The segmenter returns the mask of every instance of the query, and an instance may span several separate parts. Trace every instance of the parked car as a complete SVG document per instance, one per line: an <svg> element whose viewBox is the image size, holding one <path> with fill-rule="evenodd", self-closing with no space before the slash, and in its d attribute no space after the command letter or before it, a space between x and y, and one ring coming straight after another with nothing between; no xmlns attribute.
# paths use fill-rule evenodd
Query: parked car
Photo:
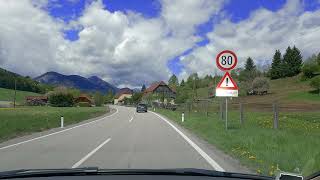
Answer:
<svg viewBox="0 0 320 180"><path fill-rule="evenodd" d="M147 106L148 105L144 104L141 103L137 105L136 110L137 113L142 112L147 112Z"/></svg>

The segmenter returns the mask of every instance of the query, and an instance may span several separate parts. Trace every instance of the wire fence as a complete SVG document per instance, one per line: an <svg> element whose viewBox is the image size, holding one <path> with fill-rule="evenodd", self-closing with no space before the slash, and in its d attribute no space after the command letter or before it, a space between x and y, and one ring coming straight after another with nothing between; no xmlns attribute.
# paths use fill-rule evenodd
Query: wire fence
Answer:
<svg viewBox="0 0 320 180"><path fill-rule="evenodd" d="M178 112L187 116L191 114L196 115L200 115L204 117L225 120L227 115L229 120L235 124L239 125L243 125L253 123L251 122L257 123L263 127L267 127L277 129L281 127L286 127L293 123L300 123L303 121L310 121L317 123L316 126L319 126L320 120L320 104L287 103L283 102L274 101L273 103L259 103L241 102L229 99L227 106L228 114L226 114L226 109L225 98L219 98L215 99L207 99L199 100L192 102L185 103L177 105L174 110Z"/></svg>

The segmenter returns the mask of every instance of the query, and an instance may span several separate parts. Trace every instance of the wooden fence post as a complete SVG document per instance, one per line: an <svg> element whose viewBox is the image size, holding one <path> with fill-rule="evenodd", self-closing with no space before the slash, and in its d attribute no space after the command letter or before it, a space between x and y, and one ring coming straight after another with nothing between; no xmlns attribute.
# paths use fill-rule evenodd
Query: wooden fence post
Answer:
<svg viewBox="0 0 320 180"><path fill-rule="evenodd" d="M244 119L243 108L243 104L244 103L240 102L240 122L242 126L244 123Z"/></svg>
<svg viewBox="0 0 320 180"><path fill-rule="evenodd" d="M224 116L223 105L223 101L220 101L220 116L221 120L224 120Z"/></svg>
<svg viewBox="0 0 320 180"><path fill-rule="evenodd" d="M274 129L278 129L279 127L279 117L278 110L278 106L277 102L274 102L273 105L274 119L273 123L273 127Z"/></svg>
<svg viewBox="0 0 320 180"><path fill-rule="evenodd" d="M209 100L207 100L206 103L206 117L208 117L208 112Z"/></svg>

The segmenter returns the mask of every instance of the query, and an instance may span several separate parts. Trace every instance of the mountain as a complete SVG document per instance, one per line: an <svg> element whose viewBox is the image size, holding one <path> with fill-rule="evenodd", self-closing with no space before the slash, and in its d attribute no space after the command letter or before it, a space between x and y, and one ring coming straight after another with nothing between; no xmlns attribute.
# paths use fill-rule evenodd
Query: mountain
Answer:
<svg viewBox="0 0 320 180"><path fill-rule="evenodd" d="M96 76L93 76L89 78L87 78L77 75L65 75L55 72L48 72L44 74L33 79L35 80L42 83L54 85L60 85L64 86L78 89L83 91L87 91L91 92L98 91L105 93L111 90L115 94L118 90L119 89Z"/></svg>
<svg viewBox="0 0 320 180"><path fill-rule="evenodd" d="M0 68L0 88L13 89L15 89L15 81L17 90L34 92L39 93L44 93L46 88L46 87L42 85L28 77L25 77L10 71Z"/></svg>

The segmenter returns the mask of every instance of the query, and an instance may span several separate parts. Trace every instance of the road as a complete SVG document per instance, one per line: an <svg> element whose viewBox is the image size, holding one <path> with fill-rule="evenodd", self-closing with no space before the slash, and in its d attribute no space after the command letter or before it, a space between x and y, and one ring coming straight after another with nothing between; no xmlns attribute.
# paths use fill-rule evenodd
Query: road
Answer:
<svg viewBox="0 0 320 180"><path fill-rule="evenodd" d="M31 168L63 168L90 167L130 169L152 168L156 169L165 168L194 168L215 169L221 171L241 171L210 150L200 146L201 142L196 142L195 138L190 138L191 135L187 135L176 125L164 118L152 112L144 113L136 113L134 108L117 106L114 106L115 111L102 118L92 121L70 127L66 127L57 131L40 136L32 137L8 144L0 144L0 171Z"/></svg>

